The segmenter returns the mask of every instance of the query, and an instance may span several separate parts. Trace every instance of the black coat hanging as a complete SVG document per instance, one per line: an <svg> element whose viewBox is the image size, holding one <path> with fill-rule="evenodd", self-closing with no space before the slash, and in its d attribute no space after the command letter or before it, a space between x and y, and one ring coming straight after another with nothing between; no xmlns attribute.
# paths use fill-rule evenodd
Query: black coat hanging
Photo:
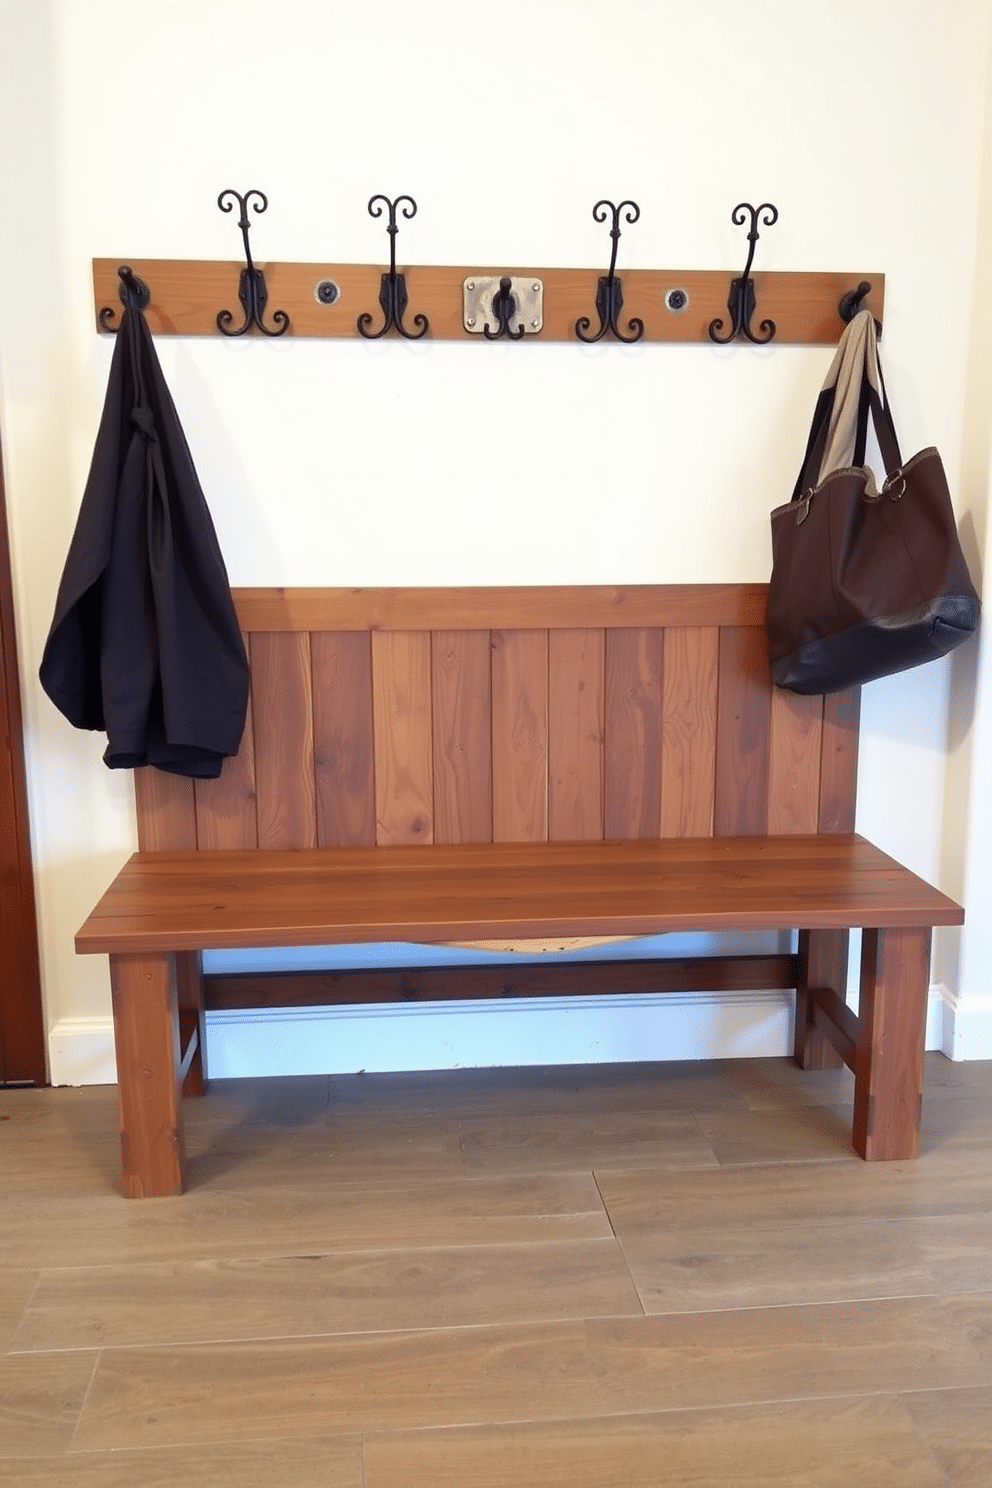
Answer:
<svg viewBox="0 0 992 1488"><path fill-rule="evenodd" d="M248 691L247 658L218 541L173 401L164 380L146 321L134 296L129 296L122 316L90 472L66 562L40 670L41 685L58 708L77 728L107 731L105 762L110 769L152 765L170 773L205 778L218 776L225 756L237 753L245 721Z"/></svg>

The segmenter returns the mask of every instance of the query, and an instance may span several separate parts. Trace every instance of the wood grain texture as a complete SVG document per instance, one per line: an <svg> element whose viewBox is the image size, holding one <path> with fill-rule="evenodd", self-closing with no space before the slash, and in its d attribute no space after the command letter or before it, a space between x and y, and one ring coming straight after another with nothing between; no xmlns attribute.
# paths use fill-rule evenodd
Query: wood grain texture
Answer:
<svg viewBox="0 0 992 1488"><path fill-rule="evenodd" d="M609 961L529 962L521 958L507 964L376 969L364 968L336 971L211 974L205 978L205 994L209 1010L218 1009L432 1002L470 998L571 997L617 993L790 989L796 986L797 967L794 955L762 956L675 957L660 959L634 958Z"/></svg>
<svg viewBox="0 0 992 1488"><path fill-rule="evenodd" d="M854 1146L868 1160L914 1158L918 1153L922 1097L926 1002L929 988L931 930L918 927L899 929L865 929L862 936L862 968L854 1116Z"/></svg>
<svg viewBox="0 0 992 1488"><path fill-rule="evenodd" d="M179 951L174 954L178 1008L181 1026L196 1032L196 1047L182 1083L183 1097L202 1097L205 1092L208 1070L206 1038L206 1016L202 956L196 951Z"/></svg>
<svg viewBox="0 0 992 1488"><path fill-rule="evenodd" d="M491 647L489 631L474 631L435 631L432 636L432 654L434 835L437 842L485 842L493 839L492 773L492 706Z"/></svg>
<svg viewBox="0 0 992 1488"><path fill-rule="evenodd" d="M194 789L197 826L197 845L202 851L217 848L250 848L258 845L257 794L255 767L254 731L250 698L240 749L236 756L225 759L220 776L213 780L196 780Z"/></svg>
<svg viewBox="0 0 992 1488"><path fill-rule="evenodd" d="M185 1172L182 1101L179 1071L179 1018L175 966L171 954L111 955L110 967L120 1108L124 1191L127 1197L176 1196L183 1191Z"/></svg>
<svg viewBox="0 0 992 1488"><path fill-rule="evenodd" d="M860 687L826 695L823 699L823 718L821 750L820 811L818 830L824 832L846 832L855 830L861 695Z"/></svg>
<svg viewBox="0 0 992 1488"><path fill-rule="evenodd" d="M604 835L609 838L634 838L655 836L659 831L661 818L662 728L662 663L664 632L657 627L607 631L605 647L604 761Z"/></svg>
<svg viewBox="0 0 992 1488"><path fill-rule="evenodd" d="M652 934L673 930L776 929L792 926L843 930L854 924L891 928L963 923L961 907L857 835L799 836L572 842L515 842L306 851L134 854L75 936L80 953L403 940L432 942L525 937Z"/></svg>
<svg viewBox="0 0 992 1488"><path fill-rule="evenodd" d="M680 627L665 632L663 668L663 744L660 834L664 837L709 836L714 830L715 775L720 631L713 627Z"/></svg>
<svg viewBox="0 0 992 1488"><path fill-rule="evenodd" d="M604 660L605 638L601 629L551 630L548 639L548 829L551 840L574 840L595 839L603 837Z"/></svg>
<svg viewBox="0 0 992 1488"><path fill-rule="evenodd" d="M256 1438L338 1432L414 1429L509 1420L572 1420L727 1405L981 1384L985 1367L935 1298L875 1301L867 1328L864 1304L828 1304L817 1309L784 1307L664 1317L600 1319L357 1335L345 1338L149 1349L109 1349L102 1351L74 1442L77 1451L214 1440L250 1433ZM411 1380L430 1381L430 1388L411 1388Z"/></svg>
<svg viewBox="0 0 992 1488"><path fill-rule="evenodd" d="M174 775L149 766L133 771L137 816L139 849L148 851L174 849L191 850L198 846L194 785L192 778Z"/></svg>
<svg viewBox="0 0 992 1488"><path fill-rule="evenodd" d="M548 838L548 636L546 631L496 631L492 634L493 730L501 745L493 753L493 835L496 842L542 841Z"/></svg>
<svg viewBox="0 0 992 1488"><path fill-rule="evenodd" d="M796 1003L794 1033L794 1050L797 1063L805 1070L837 1068L845 1061L828 1035L815 1026L814 1013L819 989L826 989L842 1000L846 998L850 938L848 930L803 930L799 938L799 972L796 987Z"/></svg>
<svg viewBox="0 0 992 1488"><path fill-rule="evenodd" d="M426 632L377 632L372 635L373 703L375 746L376 841L384 846L415 842L431 843L434 832L432 715L430 634Z"/></svg>
<svg viewBox="0 0 992 1488"><path fill-rule="evenodd" d="M764 626L767 603L767 584L708 584L617 586L543 586L383 588L261 588L233 589L233 598L244 631L545 629L566 628L719 625Z"/></svg>
<svg viewBox="0 0 992 1488"><path fill-rule="evenodd" d="M770 833L815 832L819 829L823 698L817 695L803 696L774 687L771 692L770 748L767 829Z"/></svg>
<svg viewBox="0 0 992 1488"><path fill-rule="evenodd" d="M257 633L251 635L252 705L257 793L258 846L266 849L315 847L316 829L312 684L309 635Z"/></svg>
<svg viewBox="0 0 992 1488"><path fill-rule="evenodd" d="M756 628L724 627L720 633L719 690L718 699L714 831L716 835L765 834L768 809L770 744L770 683L765 632Z"/></svg>
<svg viewBox="0 0 992 1488"><path fill-rule="evenodd" d="M427 314L432 338L475 342L482 352L485 338L464 329L462 288L467 277L508 275L540 278L544 286L543 329L536 335L525 335L523 345L550 340L575 341L575 321L586 315L597 325L596 292L603 268L484 267L478 263L466 266L398 265L406 277L410 316ZM117 268L126 261L149 286L152 297L145 313L154 335L217 335L217 310L230 307L239 325L243 316L236 299L241 264L219 261L130 258L93 260L95 311L107 306L120 313ZM356 317L366 310L377 328L383 322L378 300L383 265L257 262L265 274L269 307L286 310L292 323L288 335L357 338ZM634 314L643 320L645 341L707 342L709 321L726 316L729 284L740 272L740 268L723 270L676 269L672 270L633 269L622 272L625 319ZM861 272L758 271L753 274L758 316L776 321L776 343L835 344L844 327L838 308L842 296L867 277L873 288L863 303L882 319L885 275ZM334 304L325 306L315 297L315 285L330 278L342 291ZM688 293L688 309L676 314L666 308L665 297L673 287Z"/></svg>
<svg viewBox="0 0 992 1488"><path fill-rule="evenodd" d="M371 641L368 633L361 631L316 631L310 636L313 673L314 752L318 846L371 846L375 840L375 801Z"/></svg>

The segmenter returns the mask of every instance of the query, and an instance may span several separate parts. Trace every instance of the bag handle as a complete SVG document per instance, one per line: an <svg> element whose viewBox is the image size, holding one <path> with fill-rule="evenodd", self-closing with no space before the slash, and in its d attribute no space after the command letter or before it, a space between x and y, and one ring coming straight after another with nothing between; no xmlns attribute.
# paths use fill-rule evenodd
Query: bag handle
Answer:
<svg viewBox="0 0 992 1488"><path fill-rule="evenodd" d="M875 325L871 312L863 309L845 328L815 407L808 440L792 500L797 501L811 491L835 468L864 467L869 417L873 422L887 477L892 477L902 468L899 447L878 356Z"/></svg>

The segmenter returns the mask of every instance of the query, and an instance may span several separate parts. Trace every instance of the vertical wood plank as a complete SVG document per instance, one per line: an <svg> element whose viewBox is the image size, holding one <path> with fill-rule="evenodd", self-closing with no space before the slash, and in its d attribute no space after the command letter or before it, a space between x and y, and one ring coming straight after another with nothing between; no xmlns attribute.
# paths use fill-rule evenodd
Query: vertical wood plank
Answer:
<svg viewBox="0 0 992 1488"><path fill-rule="evenodd" d="M663 656L663 696L660 835L664 837L711 836L714 829L714 804L720 633L717 627L678 627L665 630Z"/></svg>
<svg viewBox="0 0 992 1488"><path fill-rule="evenodd" d="M817 833L820 811L820 794L823 699L821 695L799 695L773 686L771 697L771 730L767 829L770 835Z"/></svg>
<svg viewBox="0 0 992 1488"><path fill-rule="evenodd" d="M258 847L270 849L306 848L316 846L316 828L312 696L309 637L308 633L255 633L251 638L252 698L257 795Z"/></svg>
<svg viewBox="0 0 992 1488"><path fill-rule="evenodd" d="M197 826L197 846L201 849L250 849L258 846L256 803L257 796L255 770L254 729L250 697L245 726L238 755L225 760L220 776L213 780L196 780L195 785L195 803ZM250 638L245 637L246 649L250 649Z"/></svg>
<svg viewBox="0 0 992 1488"><path fill-rule="evenodd" d="M661 813L662 671L664 632L657 628L607 630L605 662L604 835L610 839L652 838L658 836Z"/></svg>
<svg viewBox="0 0 992 1488"><path fill-rule="evenodd" d="M433 737L434 757L434 837L440 843L492 841L492 717L490 632L486 631L439 631L432 634Z"/></svg>
<svg viewBox="0 0 992 1488"><path fill-rule="evenodd" d="M433 841L431 643L430 632L390 632L373 632L372 641L375 791L376 797L376 842L385 845Z"/></svg>
<svg viewBox="0 0 992 1488"><path fill-rule="evenodd" d="M493 787L493 831L495 841L540 841L548 838L548 632L544 630L492 631Z"/></svg>
<svg viewBox="0 0 992 1488"><path fill-rule="evenodd" d="M371 846L375 841L375 793L373 757L372 651L369 632L313 632L311 638L313 685L315 776L318 847Z"/></svg>
<svg viewBox="0 0 992 1488"><path fill-rule="evenodd" d="M548 704L549 736L549 835L552 840L602 840L604 813L604 630L598 629L556 629L549 631L549 699Z"/></svg>
<svg viewBox="0 0 992 1488"><path fill-rule="evenodd" d="M763 835L766 831L769 777L771 685L767 655L767 641L764 627L721 627L717 719L716 786L714 809L714 834L718 836L739 835Z"/></svg>
<svg viewBox="0 0 992 1488"><path fill-rule="evenodd" d="M912 1159L917 1156L921 1121L926 1012L929 983L931 930L927 927L916 929L867 929L862 932L862 969L858 1021L858 1046L856 1066L853 1139L855 1148L867 1161Z"/></svg>
<svg viewBox="0 0 992 1488"><path fill-rule="evenodd" d="M855 830L861 688L855 687L824 696L823 728L821 754L820 810L818 828L820 832L848 833Z"/></svg>
<svg viewBox="0 0 992 1488"><path fill-rule="evenodd" d="M193 779L174 775L150 766L134 769L134 779L139 849L144 851L181 850L195 850L197 846L197 830Z"/></svg>
<svg viewBox="0 0 992 1488"><path fill-rule="evenodd" d="M179 1195L184 1188L185 1162L182 1105L179 1074L179 1023L175 966L169 953L141 955L110 955L110 965L125 1196L135 1198Z"/></svg>

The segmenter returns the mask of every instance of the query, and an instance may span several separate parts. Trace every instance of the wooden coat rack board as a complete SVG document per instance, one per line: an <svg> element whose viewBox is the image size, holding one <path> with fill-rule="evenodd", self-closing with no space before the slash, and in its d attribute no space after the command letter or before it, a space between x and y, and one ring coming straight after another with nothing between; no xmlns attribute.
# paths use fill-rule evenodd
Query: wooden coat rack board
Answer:
<svg viewBox="0 0 992 1488"><path fill-rule="evenodd" d="M155 335L218 335L217 312L228 308L239 322L238 284L243 262L100 258L92 261L97 329L114 330L121 311L118 270L126 262L152 293L144 314ZM523 336L523 341L576 341L575 322L585 316L597 325L596 298L601 271L594 269L484 267L404 266L410 322L420 313L429 319L428 339L484 341L463 324L463 287L466 279L507 275L543 283L543 322L539 332ZM368 311L376 327L383 322L379 302L383 265L262 262L268 296L266 316L280 309L290 316L289 336L359 338L357 318ZM884 300L884 274L874 273L756 271L752 276L756 306L754 324L770 318L775 324L774 344L833 344L845 327L838 304L866 279L872 286L861 302L881 323ZM643 341L709 342L709 324L720 317L728 328L728 296L733 270L624 270L617 275L623 291L622 327L635 317L644 322ZM333 303L322 303L316 291L329 281L338 291ZM672 309L665 303L677 290L685 296L684 308ZM100 324L99 311L108 306L115 312L109 326Z"/></svg>

